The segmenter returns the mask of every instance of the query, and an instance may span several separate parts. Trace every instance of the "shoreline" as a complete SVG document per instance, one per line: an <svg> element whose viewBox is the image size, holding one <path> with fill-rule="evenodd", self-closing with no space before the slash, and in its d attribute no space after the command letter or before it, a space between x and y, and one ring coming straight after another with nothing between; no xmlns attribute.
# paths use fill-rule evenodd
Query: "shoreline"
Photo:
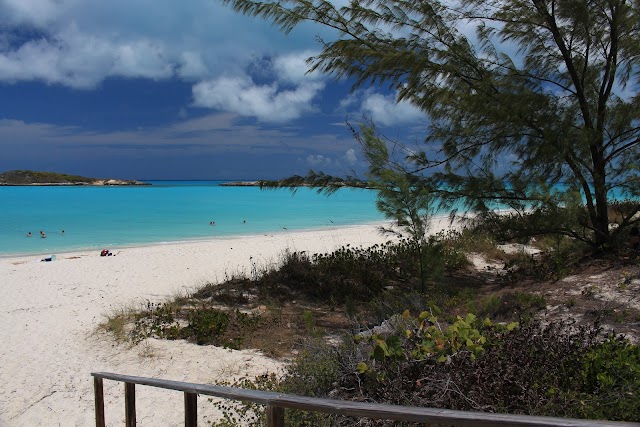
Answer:
<svg viewBox="0 0 640 427"><path fill-rule="evenodd" d="M277 372L283 363L251 350L235 351L212 346L200 346L182 341L163 341L151 339L136 346L118 342L98 326L117 311L145 306L147 302L162 302L179 295L191 292L207 283L220 283L236 274L250 274L254 269L277 264L285 251L328 252L348 244L352 247L383 243L392 239L377 233L377 225L359 225L320 231L301 231L183 243L112 249L116 256L103 257L96 251L72 251L59 256L55 262L40 262L40 256L15 256L0 259L0 321L12 327L0 328L0 379L0 425L20 426L71 425L90 425L95 423L92 372L109 372L200 383L212 383L253 377L268 372ZM138 418L146 425L183 425L183 403L180 395L174 392L141 387L137 393ZM104 395L107 426L123 425L124 417L124 397L120 383L105 381ZM207 426L207 420L218 416L206 399L200 399L199 423Z"/></svg>
<svg viewBox="0 0 640 427"><path fill-rule="evenodd" d="M100 328L109 316L124 310L144 307L149 302L163 302L179 295L187 294L208 283L221 283L238 274L250 275L257 269L277 265L287 251L326 253L347 245L351 247L367 247L395 239L378 233L378 225L370 224L316 231L291 231L276 234L114 249L115 256L101 257L98 251L72 251L59 256L52 262L40 262L40 256L29 255L0 258L0 322L9 326L0 329L0 383L0 426L91 425L95 423L92 372L111 372L130 375L209 384L248 378L281 369L284 362L267 357L254 350L232 350L211 346L199 346L182 340L168 341L149 339L138 345L117 342L114 337ZM139 420L145 425L184 426L182 398L177 392L140 387L136 402ZM124 395L120 383L104 381L105 411L108 427L124 424ZM219 414L205 399L199 399L199 424L204 425ZM446 217L432 223L432 233L449 227Z"/></svg>
<svg viewBox="0 0 640 427"><path fill-rule="evenodd" d="M62 187L49 189L39 186L0 188L6 196L7 207L2 216L5 220L0 229L0 256L43 254L123 246L141 246L163 242L176 242L277 232L284 226L290 230L297 229L331 228L335 222L345 226L385 220L374 205L375 193L362 191L355 193L348 191L338 193L329 200L311 191L298 192L295 196L286 190L267 192L255 188L233 189L207 183L188 183L180 185L108 188L90 187L76 188ZM43 230L48 238L43 239L38 236L38 230ZM25 237L32 231L32 238ZM216 227L210 226L215 219ZM63 228L66 234L61 237Z"/></svg>
<svg viewBox="0 0 640 427"><path fill-rule="evenodd" d="M377 221L339 225L341 224L323 225L306 228L279 229L272 231L262 231L253 233L232 235L222 235L215 237L210 236L190 239L184 238L177 240L168 240L152 242L148 242L132 243L120 245L107 245L91 247L64 248L59 250L15 253L6 253L0 252L0 261L4 259L34 257L50 255L65 255L79 253L89 253L98 252L102 249L116 250L188 244L192 244L230 240L244 239L256 237L272 237L285 234L319 232L328 232L346 229L357 228L365 228L376 227L376 233L381 226L393 226L393 221L387 220ZM441 230L450 228L450 218L448 214L436 214L431 219L431 224L429 234L434 233ZM458 217L455 221L459 221Z"/></svg>
<svg viewBox="0 0 640 427"><path fill-rule="evenodd" d="M325 225L307 228L278 229L273 231L262 231L253 233L232 235L221 235L216 237L184 238L176 240L167 240L151 242L147 242L131 243L119 245L108 245L89 247L63 248L59 250L42 251L34 252L20 252L12 253L0 252L0 259L33 257L49 255L62 255L76 253L85 253L99 251L103 248L117 250L161 246L207 242L213 242L226 240L252 238L258 236L273 236L290 233L322 232L326 232L344 229L363 227L378 227L393 224L389 221L373 221L363 223L339 225L338 224L329 226ZM433 218L436 221L440 221L446 215L438 215Z"/></svg>

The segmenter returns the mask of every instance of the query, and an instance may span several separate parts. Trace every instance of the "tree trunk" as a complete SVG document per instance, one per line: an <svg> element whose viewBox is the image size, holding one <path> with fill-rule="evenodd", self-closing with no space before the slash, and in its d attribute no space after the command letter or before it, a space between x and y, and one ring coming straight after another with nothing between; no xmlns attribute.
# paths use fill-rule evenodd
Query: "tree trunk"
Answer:
<svg viewBox="0 0 640 427"><path fill-rule="evenodd" d="M611 244L611 236L609 230L608 207L608 198L606 184L605 165L605 161L602 155L598 152L594 157L594 193L596 205L596 220L593 225L595 234L595 242L598 248L602 249Z"/></svg>

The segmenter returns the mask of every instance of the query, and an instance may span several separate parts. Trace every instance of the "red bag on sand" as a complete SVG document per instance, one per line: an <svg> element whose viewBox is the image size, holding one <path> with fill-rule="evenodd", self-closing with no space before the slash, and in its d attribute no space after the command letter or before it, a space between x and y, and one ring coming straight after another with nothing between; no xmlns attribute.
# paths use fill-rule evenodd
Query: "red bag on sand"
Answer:
<svg viewBox="0 0 640 427"><path fill-rule="evenodd" d="M110 252L106 249L103 249L100 254L100 256L107 256L109 253Z"/></svg>

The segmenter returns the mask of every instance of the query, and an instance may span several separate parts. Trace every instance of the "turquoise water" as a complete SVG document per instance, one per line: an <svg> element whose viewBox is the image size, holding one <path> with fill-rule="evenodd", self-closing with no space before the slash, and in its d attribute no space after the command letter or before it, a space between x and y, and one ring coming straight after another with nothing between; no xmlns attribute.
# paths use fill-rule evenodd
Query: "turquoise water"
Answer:
<svg viewBox="0 0 640 427"><path fill-rule="evenodd" d="M287 230L318 229L380 221L384 217L375 209L375 193L367 190L344 189L329 197L317 194L312 189L300 188L294 195L288 190L261 190L256 187L224 187L213 181L149 181L153 185L141 187L92 187L32 186L0 187L0 255L62 252L71 250L146 244L258 234ZM40 229L46 234L46 238L40 238ZM33 237L25 237L29 231Z"/></svg>

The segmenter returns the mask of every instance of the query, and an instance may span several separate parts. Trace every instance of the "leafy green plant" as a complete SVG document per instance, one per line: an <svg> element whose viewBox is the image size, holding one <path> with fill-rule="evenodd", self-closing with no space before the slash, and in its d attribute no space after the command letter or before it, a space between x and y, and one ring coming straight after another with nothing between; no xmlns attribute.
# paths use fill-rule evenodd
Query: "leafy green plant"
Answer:
<svg viewBox="0 0 640 427"><path fill-rule="evenodd" d="M133 327L130 333L130 338L135 345L148 338L176 339L179 338L180 325L176 317L176 307L169 303L155 303L148 301L146 305L146 309L135 315L135 319Z"/></svg>
<svg viewBox="0 0 640 427"><path fill-rule="evenodd" d="M178 307L172 304L164 303L157 304L148 302L145 310L136 314L134 323L129 335L132 342L137 344L148 338L171 339L184 339L200 345L212 344L232 348L240 348L245 336L255 330L261 319L258 315L244 313L237 310L223 310L203 305L199 307Z"/></svg>
<svg viewBox="0 0 640 427"><path fill-rule="evenodd" d="M454 338L462 346L450 346L448 342L449 331L444 328L427 340L413 341L402 337L404 354L400 356L396 340L385 340L377 355L358 367L359 375L355 377L348 371L341 371L335 392L339 398L370 399L379 402L417 406L536 415L638 421L640 349L621 337L603 336L598 327L577 327L569 323L559 323L544 325L534 322L516 327L477 325L478 320L468 316L462 320L471 327L465 330L475 336L474 327L485 340L480 351L467 351L459 340L462 334ZM416 348L424 347L423 354L429 355L422 358L411 356ZM446 363L438 363L442 355L446 355ZM362 421L362 425L371 426L379 424ZM345 426L350 424L338 422L334 425ZM365 339L360 346L369 344ZM373 345L379 345L375 337Z"/></svg>
<svg viewBox="0 0 640 427"><path fill-rule="evenodd" d="M407 325L415 325L404 330L402 335L393 334L385 337L379 334L373 334L367 339L372 347L370 358L371 364L364 361L359 363L357 369L362 374L367 374L377 379L384 379L389 363L410 361L415 362L430 361L444 362L462 351L468 353L473 361L483 350L487 339L484 332L491 327L502 327L492 323L487 317L481 322L472 312L463 317L457 316L455 322L447 326L442 326L438 320L439 308L432 305L428 311L424 311L416 318L412 318L407 310L403 313L402 318ZM507 331L517 327L518 323L514 322L506 326Z"/></svg>
<svg viewBox="0 0 640 427"><path fill-rule="evenodd" d="M603 419L625 421L640 421L640 347L631 344L628 340L621 336L608 335L605 340L595 343L582 358L582 367L579 372L578 384L574 389L554 390L561 399L573 403L564 408L565 416L594 419Z"/></svg>
<svg viewBox="0 0 640 427"><path fill-rule="evenodd" d="M187 315L188 325L180 330L180 337L194 341L199 345L211 344L215 344L219 342L221 336L226 332L230 322L229 314L221 310L208 307L203 307L199 309L189 310Z"/></svg>

